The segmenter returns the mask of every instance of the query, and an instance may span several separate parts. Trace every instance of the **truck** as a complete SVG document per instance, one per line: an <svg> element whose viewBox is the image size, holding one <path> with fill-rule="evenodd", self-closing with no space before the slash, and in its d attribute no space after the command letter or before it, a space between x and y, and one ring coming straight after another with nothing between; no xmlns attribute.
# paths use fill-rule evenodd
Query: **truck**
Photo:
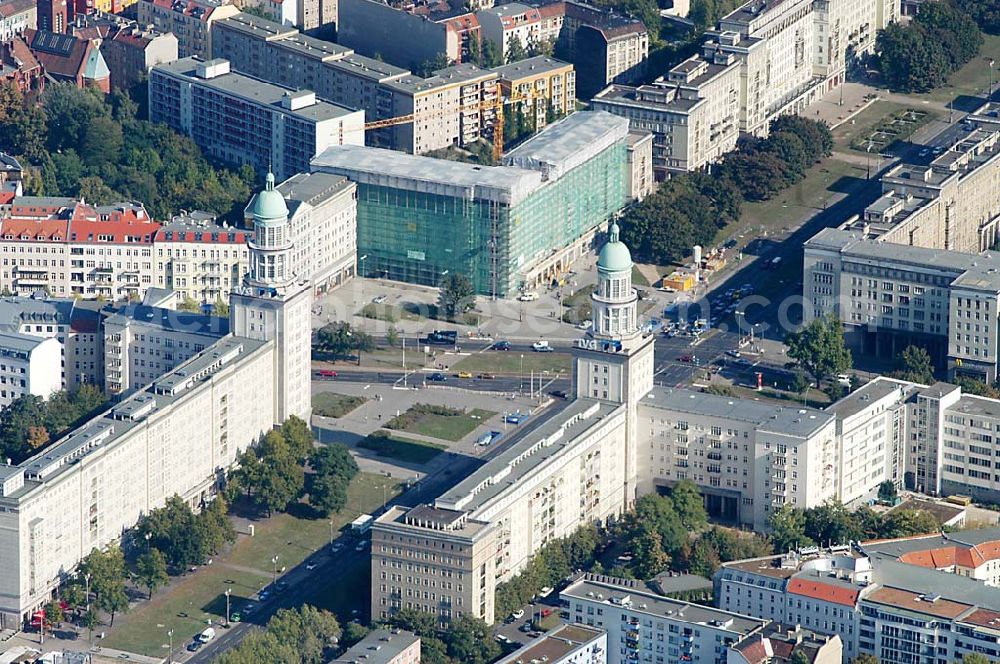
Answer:
<svg viewBox="0 0 1000 664"><path fill-rule="evenodd" d="M362 535L370 531L374 518L370 515L364 514L366 515L361 515L352 521L351 528L352 532L359 535Z"/></svg>

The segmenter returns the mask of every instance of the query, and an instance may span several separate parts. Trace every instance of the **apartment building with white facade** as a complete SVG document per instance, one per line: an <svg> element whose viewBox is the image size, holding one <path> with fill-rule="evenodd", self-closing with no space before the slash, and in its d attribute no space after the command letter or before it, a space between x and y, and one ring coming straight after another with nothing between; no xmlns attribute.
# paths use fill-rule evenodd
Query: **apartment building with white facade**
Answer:
<svg viewBox="0 0 1000 664"><path fill-rule="evenodd" d="M62 389L62 345L54 338L45 338L17 333L0 332L0 409L7 407L12 402L20 397L30 394L46 399L54 392Z"/></svg>
<svg viewBox="0 0 1000 664"><path fill-rule="evenodd" d="M0 287L13 294L28 295L42 289L56 297L100 298L115 300L138 296L153 283L154 272L152 243L159 226L140 203L121 203L105 206L92 206L76 199L22 196L14 198L9 205L0 206Z"/></svg>
<svg viewBox="0 0 1000 664"><path fill-rule="evenodd" d="M710 513L760 531L766 530L769 516L786 504L802 509L818 506L840 495L840 442L837 436L837 419L832 413L788 405L777 405L680 389L654 388L642 401L639 408L640 462L647 468L643 475L655 485L671 486L682 480L693 480L704 495Z"/></svg>
<svg viewBox="0 0 1000 664"><path fill-rule="evenodd" d="M227 301L229 292L241 283L249 268L249 250L247 244L250 233L219 222L209 213L195 211L176 215L160 227L154 238L155 284L157 288L172 290L179 303L188 298L203 304L213 304L217 301Z"/></svg>
<svg viewBox="0 0 1000 664"><path fill-rule="evenodd" d="M725 664L733 646L747 637L762 632L768 621L670 598L650 592L642 582L586 573L569 584L559 595L564 616L570 621L607 631L607 664L691 662L710 664Z"/></svg>
<svg viewBox="0 0 1000 664"><path fill-rule="evenodd" d="M328 147L347 144L364 145L364 112L317 100L314 91L284 88L231 71L229 62L221 59L204 61L197 58L185 58L174 62L157 65L150 70L149 87L150 120L165 124L190 137L208 154L215 158L234 164L250 164L259 174L271 170L282 180L309 169L310 160Z"/></svg>
<svg viewBox="0 0 1000 664"><path fill-rule="evenodd" d="M998 377L998 348L1000 324L1000 256L993 253L977 254L893 243L883 239L871 239L858 230L825 229L804 243L803 276L804 322L832 312L843 322L849 345L864 353L893 358L908 345L915 344L925 347L940 367L947 367L949 376L964 375L991 382Z"/></svg>
<svg viewBox="0 0 1000 664"><path fill-rule="evenodd" d="M206 59L212 57L212 26L214 22L239 14L239 7L227 0L140 0L135 3L139 25L152 25L160 33L171 33L177 36L179 57L184 58L196 56Z"/></svg>
<svg viewBox="0 0 1000 664"><path fill-rule="evenodd" d="M59 583L91 550L118 540L139 518L177 493L195 506L213 494L221 473L235 462L238 455L264 433L294 414L308 421L311 412L309 359L311 287L292 273L286 206L269 176L266 196L258 197L250 275L231 297L230 327L236 333L222 337L183 364L19 464L0 467L0 628L19 630L34 610L48 602Z"/></svg>
<svg viewBox="0 0 1000 664"><path fill-rule="evenodd" d="M527 662L544 662L548 664L607 664L609 660L607 652L607 633L603 630L585 626L581 624L561 624L556 628L533 640L498 660L495 664L515 664Z"/></svg>
<svg viewBox="0 0 1000 664"><path fill-rule="evenodd" d="M563 412L530 432L428 505L394 506L376 519L372 529L372 618L381 620L406 607L431 612L443 623L463 615L471 615L493 623L495 585L514 577L544 544L566 536L585 524L602 522L625 511L637 497L639 462L636 446L636 405L652 387L652 337L640 336L636 314L637 295L631 285L632 260L628 249L618 239L618 228L614 225L598 259L598 285L593 295L593 337L580 341L575 349L575 398Z"/></svg>
<svg viewBox="0 0 1000 664"><path fill-rule="evenodd" d="M716 606L762 619L800 625L821 634L840 636L845 663L860 654L870 654L893 664L950 664L975 651L992 661L1000 657L1000 530L993 528L862 543L845 543L826 548L812 547L771 557L724 563L714 578Z"/></svg>
<svg viewBox="0 0 1000 664"><path fill-rule="evenodd" d="M653 136L653 169L658 180L666 179L670 174L696 170L719 159L734 148L740 133L740 93L741 65L732 55L718 54L709 60L695 56L679 64L652 83L636 87L613 85L600 92L592 100L592 108L628 118L631 130L652 132Z"/></svg>

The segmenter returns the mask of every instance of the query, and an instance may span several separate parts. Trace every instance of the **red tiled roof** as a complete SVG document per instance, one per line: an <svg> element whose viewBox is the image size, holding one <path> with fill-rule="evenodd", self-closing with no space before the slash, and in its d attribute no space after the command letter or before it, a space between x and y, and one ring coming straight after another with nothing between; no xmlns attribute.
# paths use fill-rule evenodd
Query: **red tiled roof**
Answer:
<svg viewBox="0 0 1000 664"><path fill-rule="evenodd" d="M990 541L975 546L967 547L960 544L949 546L910 552L902 555L899 560L905 563L926 568L942 569L957 566L968 568L977 568L989 561L1000 560L1000 541Z"/></svg>
<svg viewBox="0 0 1000 664"><path fill-rule="evenodd" d="M790 659L797 644L781 640L770 639L773 653L776 658Z"/></svg>
<svg viewBox="0 0 1000 664"><path fill-rule="evenodd" d="M1000 612L984 609L977 609L961 620L961 622L996 629L1000 629Z"/></svg>
<svg viewBox="0 0 1000 664"><path fill-rule="evenodd" d="M746 661L750 664L762 664L768 660L769 655L765 646L763 637L757 635L737 646L737 650Z"/></svg>
<svg viewBox="0 0 1000 664"><path fill-rule="evenodd" d="M871 602L904 609L934 616L954 619L974 607L970 605L941 598L937 598L933 601L923 598L923 593L884 586L867 595L864 601Z"/></svg>
<svg viewBox="0 0 1000 664"><path fill-rule="evenodd" d="M19 219L5 219L0 226L0 238L7 240L63 241L67 238L68 220L41 220Z"/></svg>
<svg viewBox="0 0 1000 664"><path fill-rule="evenodd" d="M58 200L38 199L31 197L14 198L9 215L0 223L0 236L6 239L108 243L151 243L161 224L151 219L142 205L93 208L89 205L77 202L67 205Z"/></svg>
<svg viewBox="0 0 1000 664"><path fill-rule="evenodd" d="M15 196L15 192L11 191L0 191L0 205L8 204L14 200Z"/></svg>
<svg viewBox="0 0 1000 664"><path fill-rule="evenodd" d="M59 50L43 48L42 44L52 33L30 29L24 30L24 39L30 46L32 51L47 73L56 78L67 78L75 81L82 73L86 63L89 50L94 47L91 42L73 37L69 35L59 35L60 40L72 40L66 43L66 48Z"/></svg>
<svg viewBox="0 0 1000 664"><path fill-rule="evenodd" d="M556 2L547 5L543 5L537 8L538 13L541 18L550 18L560 16L564 16L566 11L566 7L564 2Z"/></svg>
<svg viewBox="0 0 1000 664"><path fill-rule="evenodd" d="M794 594L852 607L855 606L859 593L857 589L836 586L809 579L799 578L793 578L788 585L788 592Z"/></svg>

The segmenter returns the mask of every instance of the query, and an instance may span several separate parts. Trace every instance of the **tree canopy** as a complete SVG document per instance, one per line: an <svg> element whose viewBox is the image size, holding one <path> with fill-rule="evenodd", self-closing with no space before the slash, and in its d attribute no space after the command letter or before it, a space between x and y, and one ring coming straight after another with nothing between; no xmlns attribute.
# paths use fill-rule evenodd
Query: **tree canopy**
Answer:
<svg viewBox="0 0 1000 664"><path fill-rule="evenodd" d="M0 458L10 458L17 463L51 441L55 440L81 422L93 417L107 405L107 399L97 386L86 384L72 392L61 390L52 394L47 400L36 395L28 394L19 397L0 413Z"/></svg>
<svg viewBox="0 0 1000 664"><path fill-rule="evenodd" d="M827 315L814 320L799 331L789 333L784 340L788 348L787 355L796 361L818 381L825 379L848 370L852 367L852 355L845 342L843 327L839 319L832 315Z"/></svg>
<svg viewBox="0 0 1000 664"><path fill-rule="evenodd" d="M335 644L341 633L340 625L333 614L307 604L293 609L281 609L269 620L265 629L252 632L238 646L223 653L214 660L219 664L257 664L265 661L274 664L321 664L331 659L335 651Z"/></svg>
<svg viewBox="0 0 1000 664"><path fill-rule="evenodd" d="M166 219L181 209L200 209L223 215L241 216L242 207L250 196L255 177L249 165L235 170L212 167L192 140L177 133L165 125L157 125L137 117L138 105L124 92L117 90L106 96L93 89L80 89L69 83L49 83L37 105L24 99L10 83L0 85L0 150L18 156L29 170L27 193L38 195L84 197L90 203L105 204L126 200L142 201L155 219Z"/></svg>

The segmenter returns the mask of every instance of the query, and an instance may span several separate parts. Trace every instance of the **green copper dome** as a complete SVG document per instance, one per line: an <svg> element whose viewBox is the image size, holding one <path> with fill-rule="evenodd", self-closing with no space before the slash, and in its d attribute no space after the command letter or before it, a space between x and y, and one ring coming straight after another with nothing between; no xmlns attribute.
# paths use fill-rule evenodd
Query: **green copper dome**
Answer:
<svg viewBox="0 0 1000 664"><path fill-rule="evenodd" d="M630 252L627 246L619 240L619 226L614 222L609 230L609 239L600 252L597 264L598 269L605 272L615 272L630 271L633 265Z"/></svg>
<svg viewBox="0 0 1000 664"><path fill-rule="evenodd" d="M265 189L256 195L251 212L255 219L260 222L277 221L286 221L288 214L288 209L283 197L275 188L275 181L274 176L270 171L267 175Z"/></svg>

